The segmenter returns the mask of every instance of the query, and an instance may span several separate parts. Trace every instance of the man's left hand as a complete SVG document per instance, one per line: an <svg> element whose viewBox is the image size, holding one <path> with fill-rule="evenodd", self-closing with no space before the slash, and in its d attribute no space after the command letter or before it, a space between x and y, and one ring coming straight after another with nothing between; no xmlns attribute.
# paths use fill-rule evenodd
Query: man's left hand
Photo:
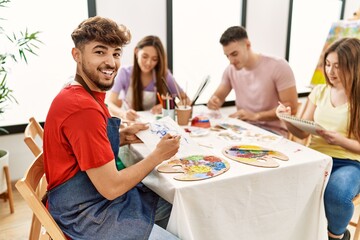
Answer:
<svg viewBox="0 0 360 240"><path fill-rule="evenodd" d="M140 131L148 129L148 124L142 123L134 123L124 128L120 129L120 143L121 147L123 145L135 143L140 143L142 142L135 134L139 132Z"/></svg>
<svg viewBox="0 0 360 240"><path fill-rule="evenodd" d="M246 121L257 121L258 119L257 113L256 113L242 109L241 109L236 112L232 114L229 115L229 117L240 119Z"/></svg>

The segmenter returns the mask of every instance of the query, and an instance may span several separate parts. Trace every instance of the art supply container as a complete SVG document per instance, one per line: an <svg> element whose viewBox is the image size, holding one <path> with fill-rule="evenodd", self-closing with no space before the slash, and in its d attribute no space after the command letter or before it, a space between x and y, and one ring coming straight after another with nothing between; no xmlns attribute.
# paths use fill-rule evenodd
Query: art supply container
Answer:
<svg viewBox="0 0 360 240"><path fill-rule="evenodd" d="M169 116L171 118L175 121L175 109L164 109L163 107L162 111L163 117Z"/></svg>
<svg viewBox="0 0 360 240"><path fill-rule="evenodd" d="M190 118L191 118L192 110L191 106L178 106L180 107L176 108L177 120L178 124L181 125L188 125Z"/></svg>

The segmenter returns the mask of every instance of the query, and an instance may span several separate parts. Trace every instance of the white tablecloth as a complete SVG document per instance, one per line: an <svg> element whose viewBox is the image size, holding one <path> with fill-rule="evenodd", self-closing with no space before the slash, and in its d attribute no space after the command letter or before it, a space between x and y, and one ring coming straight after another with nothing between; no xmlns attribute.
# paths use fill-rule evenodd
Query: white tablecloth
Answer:
<svg viewBox="0 0 360 240"><path fill-rule="evenodd" d="M213 147L209 149L212 153L225 159L230 163L230 169L223 174L210 179L195 181L177 181L172 178L177 174L160 173L154 170L143 181L146 185L162 197L173 204L173 208L167 230L186 240L219 239L229 240L233 239L260 240L327 240L326 220L324 211L323 196L324 191L332 164L330 157L283 138L273 141L252 143L277 150L289 156L289 161L277 161L281 165L276 168L265 168L252 166L240 163L224 157L221 152L224 146L233 144L218 137L218 133L212 132L205 137L194 138L195 142L211 143ZM254 133L265 134L271 134L263 130L238 120L239 124L248 128ZM150 152L143 143L130 146L144 156Z"/></svg>

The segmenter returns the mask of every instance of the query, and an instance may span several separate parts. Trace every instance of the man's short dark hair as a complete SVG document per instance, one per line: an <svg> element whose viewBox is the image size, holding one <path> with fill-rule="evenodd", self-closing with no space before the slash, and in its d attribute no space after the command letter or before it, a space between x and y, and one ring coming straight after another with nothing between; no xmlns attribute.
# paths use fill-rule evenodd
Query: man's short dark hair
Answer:
<svg viewBox="0 0 360 240"><path fill-rule="evenodd" d="M80 48L89 42L93 41L97 41L112 46L122 46L130 42L131 36L130 32L124 25L118 24L111 19L105 18L99 16L95 16L87 19L80 23L78 27L74 30L71 36L75 45L75 47Z"/></svg>
<svg viewBox="0 0 360 240"><path fill-rule="evenodd" d="M248 37L246 29L241 26L231 26L233 27L229 27L222 35L220 39L220 43L224 46L228 45L230 42L239 41L244 39L248 39Z"/></svg>

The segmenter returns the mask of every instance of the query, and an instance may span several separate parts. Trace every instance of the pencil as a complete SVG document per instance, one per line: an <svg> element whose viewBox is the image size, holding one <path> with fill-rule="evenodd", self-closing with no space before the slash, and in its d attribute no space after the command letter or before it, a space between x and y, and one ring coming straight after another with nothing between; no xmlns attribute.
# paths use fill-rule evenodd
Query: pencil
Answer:
<svg viewBox="0 0 360 240"><path fill-rule="evenodd" d="M278 100L278 104L284 107L287 107L279 101Z"/></svg>
<svg viewBox="0 0 360 240"><path fill-rule="evenodd" d="M157 92L157 96L159 101L162 106L163 106L163 101L159 93L160 92Z"/></svg>

